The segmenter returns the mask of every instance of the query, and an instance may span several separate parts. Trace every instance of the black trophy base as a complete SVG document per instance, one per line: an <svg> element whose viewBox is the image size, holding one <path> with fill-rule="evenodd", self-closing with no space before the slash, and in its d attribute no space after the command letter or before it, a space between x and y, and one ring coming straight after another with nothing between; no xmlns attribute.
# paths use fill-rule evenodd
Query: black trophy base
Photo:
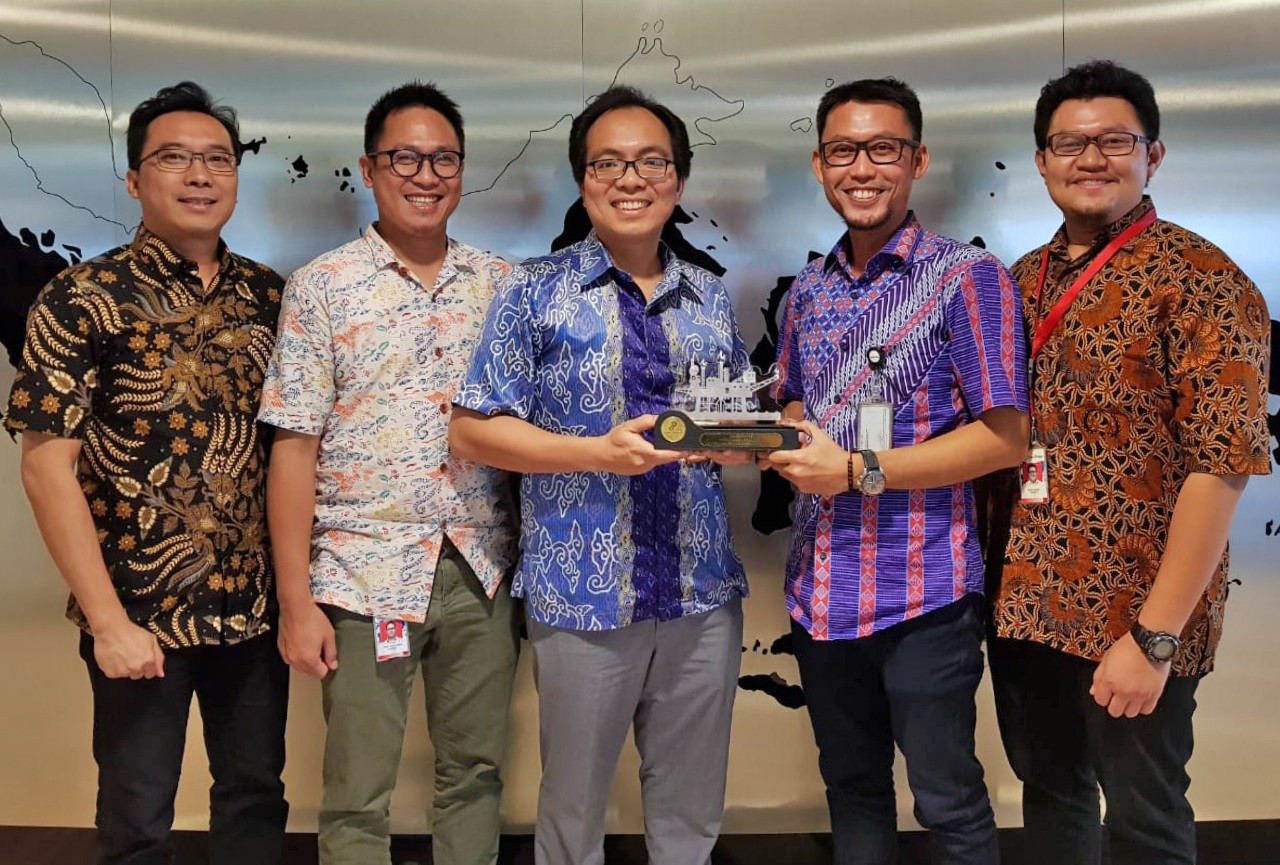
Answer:
<svg viewBox="0 0 1280 865"><path fill-rule="evenodd" d="M687 414L678 410L669 410L659 416L655 425L653 440L655 448L673 450L733 450L766 451L800 448L799 431L794 427L768 422L756 422L748 420L744 422L697 423Z"/></svg>

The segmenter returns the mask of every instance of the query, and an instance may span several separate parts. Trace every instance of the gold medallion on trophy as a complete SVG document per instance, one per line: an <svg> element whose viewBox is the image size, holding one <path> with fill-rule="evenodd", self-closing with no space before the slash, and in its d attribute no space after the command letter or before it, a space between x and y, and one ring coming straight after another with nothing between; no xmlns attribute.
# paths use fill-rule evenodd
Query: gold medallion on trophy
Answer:
<svg viewBox="0 0 1280 865"><path fill-rule="evenodd" d="M664 440L670 443L677 443L683 440L686 433L686 424L679 416L667 416L660 426L660 434Z"/></svg>

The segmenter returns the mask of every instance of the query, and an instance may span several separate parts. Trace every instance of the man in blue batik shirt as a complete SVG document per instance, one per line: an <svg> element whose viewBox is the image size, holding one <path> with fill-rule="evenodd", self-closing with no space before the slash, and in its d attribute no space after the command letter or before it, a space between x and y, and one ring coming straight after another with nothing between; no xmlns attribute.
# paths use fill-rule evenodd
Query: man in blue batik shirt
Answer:
<svg viewBox="0 0 1280 865"><path fill-rule="evenodd" d="M525 598L540 701L542 777L535 842L537 865L603 863L604 809L627 729L633 722L641 769L647 848L654 865L707 863L722 820L731 714L741 654L741 599L747 592L743 568L732 550L718 462L747 462L747 455L695 454L655 450L647 435L692 366L742 373L748 361L724 287L715 276L674 257L659 238L680 197L692 158L686 127L671 111L631 88L617 87L600 96L576 118L570 133L570 160L593 231L586 239L555 254L526 261L499 288L451 421L450 444L458 456L522 473L521 557L511 592Z"/></svg>

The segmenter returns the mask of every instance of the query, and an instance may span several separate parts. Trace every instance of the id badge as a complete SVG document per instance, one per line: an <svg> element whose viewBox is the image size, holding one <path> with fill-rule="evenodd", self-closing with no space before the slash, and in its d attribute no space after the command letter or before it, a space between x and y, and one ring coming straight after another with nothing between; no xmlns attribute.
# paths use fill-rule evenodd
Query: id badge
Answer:
<svg viewBox="0 0 1280 865"><path fill-rule="evenodd" d="M892 406L884 400L871 400L859 404L857 411L857 449L880 452L892 449L892 434L893 412Z"/></svg>
<svg viewBox="0 0 1280 865"><path fill-rule="evenodd" d="M1049 502L1049 480L1046 448L1033 444L1027 458L1020 466L1021 503L1026 504L1036 504Z"/></svg>
<svg viewBox="0 0 1280 865"><path fill-rule="evenodd" d="M409 656L410 652L407 626L405 620L374 618L375 653L377 662Z"/></svg>

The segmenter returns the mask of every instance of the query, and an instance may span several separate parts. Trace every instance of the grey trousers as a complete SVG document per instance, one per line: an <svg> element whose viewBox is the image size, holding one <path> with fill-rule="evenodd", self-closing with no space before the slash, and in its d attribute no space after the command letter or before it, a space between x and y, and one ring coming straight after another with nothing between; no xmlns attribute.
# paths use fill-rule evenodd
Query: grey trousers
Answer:
<svg viewBox="0 0 1280 865"><path fill-rule="evenodd" d="M323 680L323 706L327 723L318 841L320 865L390 865L389 806L399 766L413 680L420 668L423 677L429 734L435 751L434 799L431 817L434 861L439 865L492 865L497 859L500 826L501 762L506 745L508 712L518 651L516 610L505 581L491 600L462 556L447 540L440 558L425 624L408 624L410 656L376 662L372 619L330 608L339 651L339 667Z"/></svg>
<svg viewBox="0 0 1280 865"><path fill-rule="evenodd" d="M640 777L647 849L651 865L701 865L708 862L720 829L723 814L731 717L741 659L742 615L740 599L708 613L667 622L643 621L618 630L590 632L559 629L529 621L539 700L542 773L535 838L535 865L602 865L607 798L628 728L634 723L636 745L641 758Z"/></svg>

